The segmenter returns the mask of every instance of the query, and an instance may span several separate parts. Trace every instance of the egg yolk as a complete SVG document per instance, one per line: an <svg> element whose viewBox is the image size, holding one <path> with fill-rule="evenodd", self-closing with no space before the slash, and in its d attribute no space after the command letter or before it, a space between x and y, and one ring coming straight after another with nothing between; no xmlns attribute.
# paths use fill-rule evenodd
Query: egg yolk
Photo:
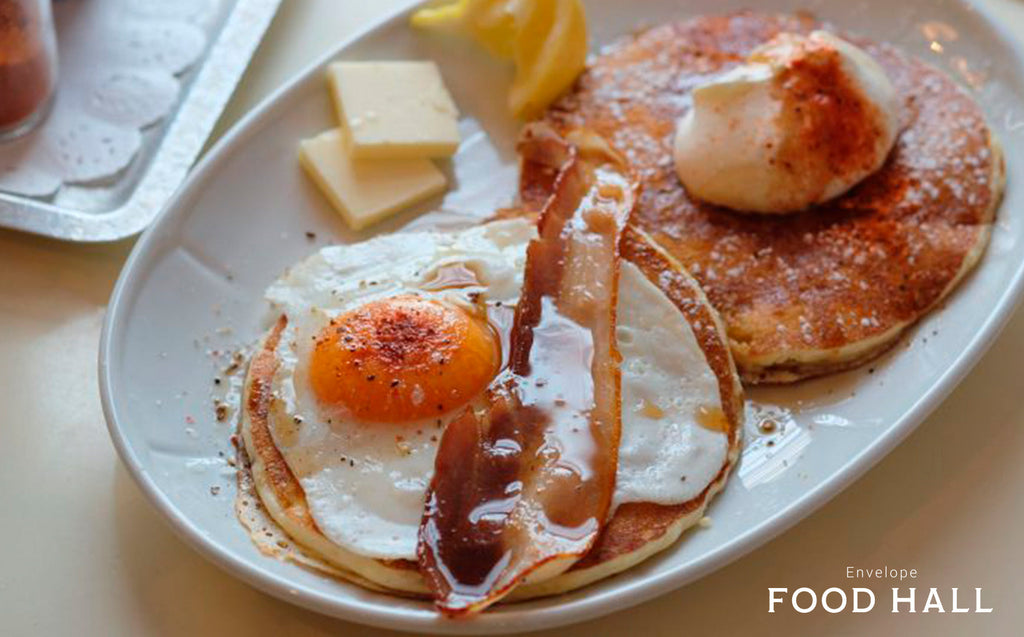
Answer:
<svg viewBox="0 0 1024 637"><path fill-rule="evenodd" d="M402 422L434 417L466 404L486 387L497 372L500 361L499 346L489 326L458 307L411 295L402 295L365 304L334 319L316 337L310 364L310 380L315 396L321 405L345 410L357 419L374 422Z"/></svg>

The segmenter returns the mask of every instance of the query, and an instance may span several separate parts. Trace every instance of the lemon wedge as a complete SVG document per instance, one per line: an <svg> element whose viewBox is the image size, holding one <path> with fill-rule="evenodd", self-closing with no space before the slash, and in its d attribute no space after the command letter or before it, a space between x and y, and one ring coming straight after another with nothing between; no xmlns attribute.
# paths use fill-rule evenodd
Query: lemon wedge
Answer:
<svg viewBox="0 0 1024 637"><path fill-rule="evenodd" d="M587 34L585 14L581 0L457 0L448 4L422 9L412 15L413 26L457 33L470 37L496 57L513 61L515 68L515 75L509 96L509 108L515 116L526 119L536 116L570 86L584 68L587 51Z"/></svg>
<svg viewBox="0 0 1024 637"><path fill-rule="evenodd" d="M449 4L421 9L413 14L411 21L414 26L464 34L469 36L483 46L494 56L504 59L512 59L514 55L513 47L516 25L515 11L519 3L514 0L458 0Z"/></svg>

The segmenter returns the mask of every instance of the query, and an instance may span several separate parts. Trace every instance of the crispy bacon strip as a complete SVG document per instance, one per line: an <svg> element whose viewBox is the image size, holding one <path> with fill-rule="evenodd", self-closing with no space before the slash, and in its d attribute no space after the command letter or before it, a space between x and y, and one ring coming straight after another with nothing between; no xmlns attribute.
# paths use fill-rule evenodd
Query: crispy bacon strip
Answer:
<svg viewBox="0 0 1024 637"><path fill-rule="evenodd" d="M620 430L620 356L615 346L615 315L619 261L618 242L638 196L638 185L622 159L598 136L578 131L565 140L547 128L532 126L525 133L519 149L525 161L540 162L557 171L554 192L539 218L539 237L528 248L523 291L513 323L508 368L493 381L480 404L470 407L447 427L441 441L420 532L419 562L441 611L453 617L478 612L507 594L528 576L538 579L562 572L590 549L606 519L614 486Z"/></svg>

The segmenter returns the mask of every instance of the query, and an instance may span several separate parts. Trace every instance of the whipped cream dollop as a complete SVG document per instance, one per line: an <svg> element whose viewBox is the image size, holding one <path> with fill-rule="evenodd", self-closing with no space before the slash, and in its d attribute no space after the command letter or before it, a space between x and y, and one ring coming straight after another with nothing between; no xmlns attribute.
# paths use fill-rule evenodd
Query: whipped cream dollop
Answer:
<svg viewBox="0 0 1024 637"><path fill-rule="evenodd" d="M761 213L784 213L798 211L841 195L882 167L898 135L899 97L883 68L862 49L823 30L805 35L782 33L753 51L745 62L693 90L693 106L678 122L674 153L676 172L689 193L701 200L738 210Z"/></svg>

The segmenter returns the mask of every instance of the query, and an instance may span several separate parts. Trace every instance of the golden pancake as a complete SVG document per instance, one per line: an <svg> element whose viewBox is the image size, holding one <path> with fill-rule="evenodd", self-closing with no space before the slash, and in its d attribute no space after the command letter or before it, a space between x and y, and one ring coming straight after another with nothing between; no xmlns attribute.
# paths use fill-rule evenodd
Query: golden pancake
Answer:
<svg viewBox="0 0 1024 637"><path fill-rule="evenodd" d="M627 156L642 179L644 190L633 220L690 271L724 319L730 344L743 379L749 382L788 382L852 367L882 353L907 328L945 297L982 255L1005 183L1002 151L976 102L946 74L888 45L850 38L880 62L902 97L901 134L884 167L843 196L803 213L773 217L736 213L689 198L674 172L672 146L676 121L689 107L690 91L709 76L739 64L753 48L783 31L806 33L822 26L810 17L739 13L725 16L707 16L661 26L619 41L591 62L570 93L555 104L543 118L560 129L585 127L604 135ZM551 190L543 175L524 175L520 193L525 207L536 210Z"/></svg>
<svg viewBox="0 0 1024 637"><path fill-rule="evenodd" d="M726 343L720 320L693 279L668 254L656 246L642 231L630 229L623 238L622 256L630 261L673 302L688 322L718 383L722 408L721 422L711 423L728 433L728 458L711 483L699 495L681 504L668 506L650 503L626 503L618 508L591 552L566 572L549 580L522 584L509 599L522 599L567 592L625 570L670 545L684 530L699 521L710 499L723 487L738 456L743 416L742 388ZM245 526L264 552L278 555L333 576L343 578L369 588L406 596L430 597L416 563L406 560L377 560L353 553L328 540L317 527L308 508L304 491L276 446L272 435L273 419L280 416L270 387L277 367L277 344L287 324L283 316L264 338L250 362L242 397L239 501L236 508ZM259 516L254 495L258 497L270 520ZM284 535L300 546L300 551L284 545ZM269 545L267 538L274 539L281 550ZM276 523L284 533L268 527Z"/></svg>

